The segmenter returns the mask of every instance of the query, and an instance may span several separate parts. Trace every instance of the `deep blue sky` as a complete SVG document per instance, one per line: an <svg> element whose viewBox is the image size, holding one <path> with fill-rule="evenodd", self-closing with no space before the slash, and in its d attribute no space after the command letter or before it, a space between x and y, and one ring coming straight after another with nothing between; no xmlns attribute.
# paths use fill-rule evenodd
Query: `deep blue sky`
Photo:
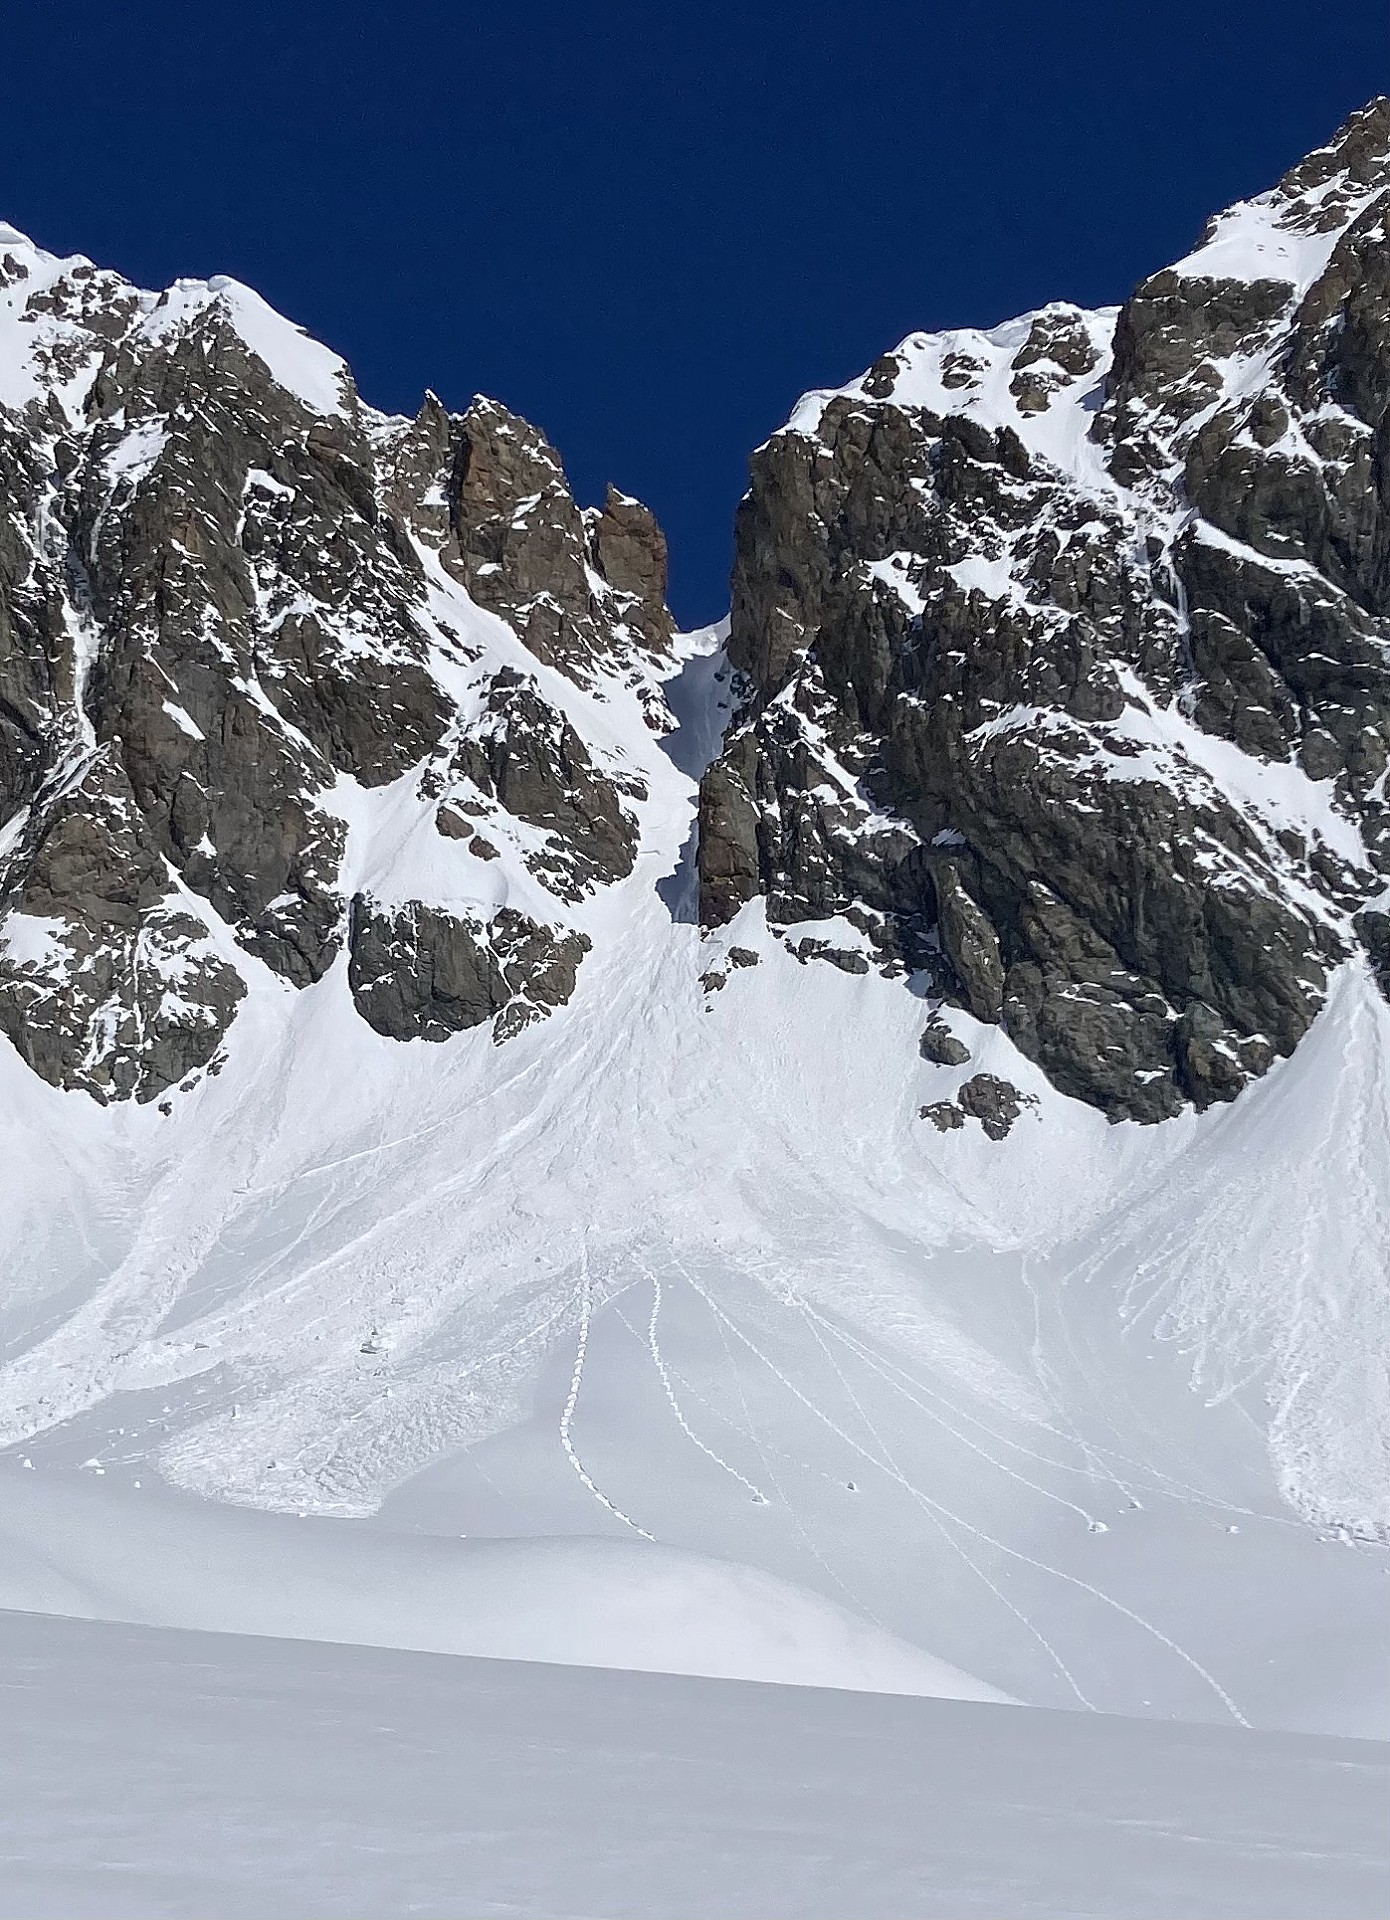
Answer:
<svg viewBox="0 0 1390 1920"><path fill-rule="evenodd" d="M1390 86L1390 33L1382 0L1060 0L1060 4L760 0L544 0L544 4L341 0L161 0L11 0L0 47L0 212L53 251L81 251L147 285L222 271L241 277L351 360L366 399L409 412L429 384L453 407L486 390L541 424L560 448L581 499L599 498L608 478L652 503L672 540L674 608L690 624L724 608L732 521L749 450L779 424L804 388L842 382L912 329L996 321L1053 297L1108 303L1191 243L1209 210L1265 186L1366 98Z"/></svg>

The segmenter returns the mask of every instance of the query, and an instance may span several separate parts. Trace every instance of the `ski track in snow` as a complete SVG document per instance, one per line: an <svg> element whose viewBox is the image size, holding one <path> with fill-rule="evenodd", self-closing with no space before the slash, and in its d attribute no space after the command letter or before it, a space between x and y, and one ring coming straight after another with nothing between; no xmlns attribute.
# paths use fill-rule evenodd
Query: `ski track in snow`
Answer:
<svg viewBox="0 0 1390 1920"><path fill-rule="evenodd" d="M1043 1571L1078 1587L1117 1611L1165 1646L1196 1673L1217 1696L1239 1725L1250 1725L1227 1692L1209 1671L1184 1648L1142 1615L1124 1605L1091 1583L1019 1552L1005 1543L991 1540L990 1544L1012 1557L1021 1559ZM956 1520L982 1539L989 1538L964 1521ZM885 1377L877 1363L865 1358L871 1370ZM1092 1522L1090 1531L1108 1531Z"/></svg>
<svg viewBox="0 0 1390 1920"><path fill-rule="evenodd" d="M804 1300L798 1298L797 1304L822 1350L836 1371L840 1371L819 1329L827 1331L898 1393L960 1444L1003 1475L1045 1499L1070 1510L1083 1520L1091 1532L1108 1530L1091 1511L1037 1483L994 1457L921 1398L901 1385L869 1349L815 1310Z"/></svg>
<svg viewBox="0 0 1390 1920"><path fill-rule="evenodd" d="M767 1498L756 1485L695 1434L682 1411L658 1342L657 1329L662 1300L662 1290L659 1276L639 1264L639 1271L651 1282L652 1302L646 1331L647 1345L672 1414L681 1430L697 1449L725 1473L742 1485L756 1502L767 1505Z"/></svg>
<svg viewBox="0 0 1390 1920"><path fill-rule="evenodd" d="M813 1326L815 1336L882 1458L876 1463L904 1488L922 1508L940 1536L965 1564L973 1575L1010 1611L1041 1648L1082 1706L1089 1711L1097 1711L1095 1703L1084 1691L1060 1653L1025 1610L1015 1605L978 1563L953 1536L941 1516L945 1515L959 1525L965 1524L923 1493L906 1476L875 1425L870 1419L820 1334Z"/></svg>
<svg viewBox="0 0 1390 1920"><path fill-rule="evenodd" d="M823 1409L807 1397L711 1300L709 1304L783 1385L844 1444L866 1461L895 1480L939 1526L943 1518L989 1547L1083 1591L1132 1622L1179 1658L1209 1687L1240 1726L1250 1725L1224 1688L1199 1661L1153 1623L1091 1583L1044 1562L993 1537L933 1499L907 1477L897 1465L846 1382L842 1382L883 1457L877 1457L853 1440ZM1084 1706L1093 1706L1064 1662L1025 1614L1016 1609L954 1540L950 1541L972 1570L1038 1639Z"/></svg>
<svg viewBox="0 0 1390 1920"><path fill-rule="evenodd" d="M588 1491L601 1506L644 1540L653 1541L655 1537L631 1518L603 1493L585 1468L574 1446L571 1429L578 1401L589 1336L591 1316L591 1287L588 1252L585 1246L580 1255L580 1317L575 1359L567 1397L560 1417L559 1438L570 1465Z"/></svg>
<svg viewBox="0 0 1390 1920"><path fill-rule="evenodd" d="M833 1434L861 1458L899 1484L920 1505L947 1545L962 1559L972 1572L1014 1616L1037 1641L1083 1706L1093 1710L1093 1706L1056 1650L1025 1614L1007 1598L942 1525L940 1513L972 1532L976 1531L920 1492L903 1474L841 1375L842 1383L878 1449L879 1457L859 1445L781 1371L708 1295L704 1296L714 1312L782 1385ZM692 1279L697 1292L704 1293Z"/></svg>
<svg viewBox="0 0 1390 1920"><path fill-rule="evenodd" d="M881 1628L885 1623L869 1604L846 1583L826 1558L807 1527L796 1503L790 1499L772 1464L768 1442L759 1433L748 1403L735 1357L728 1343L725 1317L674 1260L673 1270L690 1285L712 1314L744 1417L744 1434L757 1451L780 1506L789 1516L801 1542L821 1570L856 1611Z"/></svg>

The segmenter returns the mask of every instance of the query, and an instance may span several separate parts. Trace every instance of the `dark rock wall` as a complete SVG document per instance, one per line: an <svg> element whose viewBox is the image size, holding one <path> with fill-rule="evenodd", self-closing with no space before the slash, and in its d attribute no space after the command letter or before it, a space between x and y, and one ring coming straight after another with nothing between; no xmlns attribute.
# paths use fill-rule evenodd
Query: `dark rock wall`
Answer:
<svg viewBox="0 0 1390 1920"><path fill-rule="evenodd" d="M1282 277L1243 277L1220 247L1146 281L1106 328L1074 309L1048 308L1001 361L997 335L968 350L919 338L758 452L737 524L730 658L744 678L744 702L701 794L701 917L716 926L761 894L774 926L844 915L870 937L886 970L924 969L936 994L1004 1027L1060 1088L1119 1118L1154 1119L1224 1098L1296 1044L1321 1004L1328 968L1357 945L1356 911L1390 874L1390 602L1386 593L1390 470L1390 104L1377 102L1267 197L1291 253L1323 236L1330 255L1305 289ZM1332 830L1308 834L1258 799L1262 779L1286 765L1320 783ZM1078 423L1074 446L1040 431L1069 404ZM1253 757L1244 773L1206 739Z"/></svg>
<svg viewBox="0 0 1390 1920"><path fill-rule="evenodd" d="M535 661L588 685L607 675L641 686L654 726L670 724L649 666L669 647L664 541L646 508L618 493L588 516L574 504L558 458L536 430L486 400L453 417L430 395L414 422L387 421L361 405L344 368L335 407L300 397L243 338L235 303L181 286L157 301L78 261L47 270L30 252L0 249L0 283L35 340L38 397L0 412L0 1026L44 1078L107 1098L150 1098L211 1062L245 992L243 954L299 988L317 982L350 945L350 986L363 1017L391 1036L437 1038L517 1004L535 1013L569 997L586 940L520 915L465 922L422 903L378 914L344 897L346 828L331 798L343 775L369 790L418 772L422 813L456 823L457 862L489 859L509 819L524 823L530 871L560 906L632 869L641 784L593 756L532 673L506 668L461 707L456 682L479 654L431 619L426 560L431 551L478 605L507 621Z"/></svg>

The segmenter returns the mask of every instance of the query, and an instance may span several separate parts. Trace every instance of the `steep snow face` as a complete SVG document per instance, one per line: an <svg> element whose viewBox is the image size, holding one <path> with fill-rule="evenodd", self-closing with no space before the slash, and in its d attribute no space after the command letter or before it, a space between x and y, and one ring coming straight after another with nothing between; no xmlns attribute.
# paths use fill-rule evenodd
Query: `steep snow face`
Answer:
<svg viewBox="0 0 1390 1920"><path fill-rule="evenodd" d="M1157 276L1116 316L1056 305L989 333L913 338L842 395L815 397L756 459L728 627L672 634L659 531L627 495L581 510L542 436L490 402L393 421L364 408L335 360L229 286L176 289L162 303L94 270L0 242L11 320L0 428L0 583L13 644L0 658L0 1146L3 1150L0 1444L47 1476L78 1471L143 1501L151 1474L211 1499L456 1535L575 1536L718 1557L797 1585L1020 1700L1365 1733L1390 1725L1382 1655L1389 1408L1381 1325L1390 1198L1384 920L1384 620L1372 465L1384 237L1351 188L1385 158L1376 108L1278 206L1337 211L1331 250L1308 284ZM1321 447L1318 503L1300 492L1304 443Z"/></svg>
<svg viewBox="0 0 1390 1920"><path fill-rule="evenodd" d="M357 403L346 362L273 310L256 292L225 275L203 281L184 278L158 296L135 288L82 256L62 258L47 253L16 229L0 221L0 246L5 253L4 289L0 296L0 404L18 412L54 394L72 426L81 426L94 383L116 338L137 354L156 344L169 346L203 321L211 332L223 321L265 366L275 383L316 413L330 417Z"/></svg>

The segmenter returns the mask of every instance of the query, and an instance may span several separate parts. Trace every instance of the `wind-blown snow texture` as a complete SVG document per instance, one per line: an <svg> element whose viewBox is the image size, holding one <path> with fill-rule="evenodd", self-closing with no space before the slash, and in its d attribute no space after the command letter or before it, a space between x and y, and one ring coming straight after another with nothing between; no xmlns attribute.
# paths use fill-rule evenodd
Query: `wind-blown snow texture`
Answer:
<svg viewBox="0 0 1390 1920"><path fill-rule="evenodd" d="M184 282L157 297L0 230L0 1030L2 1446L46 1475L79 1470L139 1502L159 1477L210 1499L455 1535L597 1535L724 1558L791 1582L1027 1702L1345 1733L1384 1731L1390 1150L1387 864L1387 105L1381 102L1116 314L1055 307L986 333L912 338L839 396L812 395L753 465L730 626L672 634L659 530L627 495L581 511L544 437L491 402L388 420L362 404L342 363L232 281Z"/></svg>

